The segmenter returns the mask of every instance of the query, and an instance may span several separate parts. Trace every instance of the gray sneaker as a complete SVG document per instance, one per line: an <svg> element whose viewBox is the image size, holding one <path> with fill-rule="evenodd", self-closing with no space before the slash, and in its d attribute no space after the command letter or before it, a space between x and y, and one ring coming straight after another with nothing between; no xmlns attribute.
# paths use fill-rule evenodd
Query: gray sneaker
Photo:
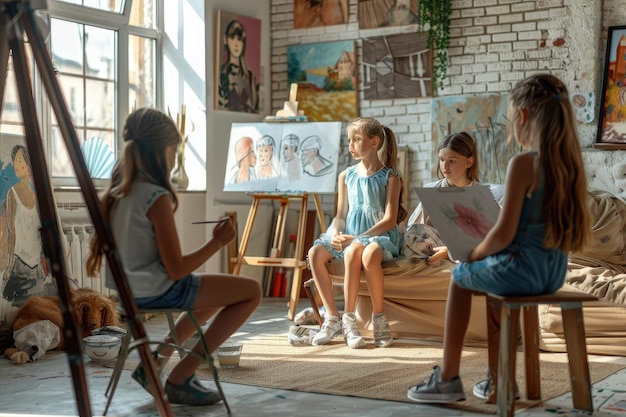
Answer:
<svg viewBox="0 0 626 417"><path fill-rule="evenodd" d="M372 314L373 332L374 339L374 343L376 347L386 347L390 346L393 342L393 338L391 332L388 320L384 314L378 315Z"/></svg>
<svg viewBox="0 0 626 417"><path fill-rule="evenodd" d="M290 345L294 346L311 345L313 338L317 332L312 329L303 326L297 325L292 325L289 329L288 337L288 341Z"/></svg>
<svg viewBox="0 0 626 417"><path fill-rule="evenodd" d="M473 395L479 399L488 400L492 390L493 380L490 372L489 371L487 379L480 381L474 385L473 390ZM515 399L520 399L520 394L519 387L515 381L514 389Z"/></svg>
<svg viewBox="0 0 626 417"><path fill-rule="evenodd" d="M344 313L342 319L342 327L344 338L347 344L350 348L355 349L364 348L366 345L366 341L360 334L357 323L356 318L354 313Z"/></svg>
<svg viewBox="0 0 626 417"><path fill-rule="evenodd" d="M341 333L342 327L338 317L329 315L326 315L323 323L319 332L313 337L312 344L316 346L325 344Z"/></svg>
<svg viewBox="0 0 626 417"><path fill-rule="evenodd" d="M429 380L409 388L407 392L408 398L413 401L423 403L447 403L465 400L464 389L460 377L456 376L450 382L440 382L441 367L435 366Z"/></svg>
<svg viewBox="0 0 626 417"><path fill-rule="evenodd" d="M170 403L175 404L183 404L193 406L199 406L210 405L223 400L218 393L203 386L194 374L181 385L175 385L169 382L166 382L164 389Z"/></svg>

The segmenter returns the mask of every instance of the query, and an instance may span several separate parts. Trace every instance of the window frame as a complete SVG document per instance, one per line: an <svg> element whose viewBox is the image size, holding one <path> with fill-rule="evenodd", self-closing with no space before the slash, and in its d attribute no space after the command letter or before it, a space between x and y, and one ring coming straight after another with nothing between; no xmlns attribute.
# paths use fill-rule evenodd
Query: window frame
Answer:
<svg viewBox="0 0 626 417"><path fill-rule="evenodd" d="M161 0L154 1L155 13L155 28L149 28L129 25L132 4L132 0L125 0L123 13L119 13L96 9L90 7L53 0L48 0L48 14L50 19L55 18L96 27L116 32L115 41L116 64L115 69L115 115L116 157L123 146L121 134L126 116L130 113L129 100L129 78L128 74L129 62L129 36L133 35L151 39L155 42L155 106L162 108L163 96L162 87L162 45L160 33L163 27ZM44 137L51 137L51 130L52 110L44 94L35 93L39 106L39 111ZM73 189L78 187L78 181L76 177L51 177L53 189ZM110 180L102 179L92 179L95 188L105 188ZM36 91L43 91L40 79L35 71ZM51 143L46 141L45 146L48 159L51 154Z"/></svg>

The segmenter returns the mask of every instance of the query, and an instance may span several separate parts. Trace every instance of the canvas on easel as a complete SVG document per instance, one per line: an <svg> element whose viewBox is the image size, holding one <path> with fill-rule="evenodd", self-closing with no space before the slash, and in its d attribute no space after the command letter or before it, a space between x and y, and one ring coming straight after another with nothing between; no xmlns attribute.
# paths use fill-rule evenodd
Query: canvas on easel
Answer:
<svg viewBox="0 0 626 417"><path fill-rule="evenodd" d="M336 192L339 145L341 133L341 122L328 122L306 123L232 123L224 182L224 191L236 191L252 193L259 192L311 193L321 194Z"/></svg>
<svg viewBox="0 0 626 417"><path fill-rule="evenodd" d="M481 186L426 188L415 187L414 189L433 223L446 245L452 258L457 261L466 261L470 253L483 239L487 233L495 224L499 215L500 207L488 185L479 185Z"/></svg>

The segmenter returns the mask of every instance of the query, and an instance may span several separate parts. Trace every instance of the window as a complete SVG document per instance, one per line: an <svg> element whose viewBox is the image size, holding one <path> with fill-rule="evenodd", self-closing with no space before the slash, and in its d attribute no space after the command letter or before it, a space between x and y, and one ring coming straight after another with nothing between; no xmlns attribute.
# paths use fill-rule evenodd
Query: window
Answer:
<svg viewBox="0 0 626 417"><path fill-rule="evenodd" d="M206 153L204 67L204 37L197 36L204 31L203 8L192 7L190 0L48 0L49 32L47 39L53 64L92 178L97 187L106 187L121 145L121 133L126 116L134 109L141 107L155 107L165 109L174 119L182 104L186 104L188 141L185 151L187 172L191 180L188 190L206 190ZM53 187L77 186L74 170L56 119L34 70L34 89ZM12 67L10 61L3 111L0 121L0 133L24 134ZM165 66L168 83L162 88L157 88L164 78ZM177 36L183 21L184 36Z"/></svg>

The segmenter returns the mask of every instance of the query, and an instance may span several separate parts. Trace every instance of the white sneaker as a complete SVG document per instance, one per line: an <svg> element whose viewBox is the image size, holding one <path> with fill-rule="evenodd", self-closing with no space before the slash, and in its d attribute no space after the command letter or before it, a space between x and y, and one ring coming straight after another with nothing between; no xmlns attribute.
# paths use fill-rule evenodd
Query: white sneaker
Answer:
<svg viewBox="0 0 626 417"><path fill-rule="evenodd" d="M341 333L342 327L339 322L339 318L335 316L327 315L326 314L325 319L319 332L313 337L312 344L316 346L325 344Z"/></svg>
<svg viewBox="0 0 626 417"><path fill-rule="evenodd" d="M288 341L290 345L295 346L307 345L311 345L314 336L316 332L306 327L298 325L292 325L289 329L288 337Z"/></svg>
<svg viewBox="0 0 626 417"><path fill-rule="evenodd" d="M383 313L377 317L372 313L373 333L374 339L374 343L376 347L386 347L390 346L393 342L393 338L391 334L389 323L385 315Z"/></svg>
<svg viewBox="0 0 626 417"><path fill-rule="evenodd" d="M360 334L357 323L356 318L354 313L344 313L342 319L342 327L344 338L347 344L350 348L355 349L364 348L366 345L366 341Z"/></svg>

